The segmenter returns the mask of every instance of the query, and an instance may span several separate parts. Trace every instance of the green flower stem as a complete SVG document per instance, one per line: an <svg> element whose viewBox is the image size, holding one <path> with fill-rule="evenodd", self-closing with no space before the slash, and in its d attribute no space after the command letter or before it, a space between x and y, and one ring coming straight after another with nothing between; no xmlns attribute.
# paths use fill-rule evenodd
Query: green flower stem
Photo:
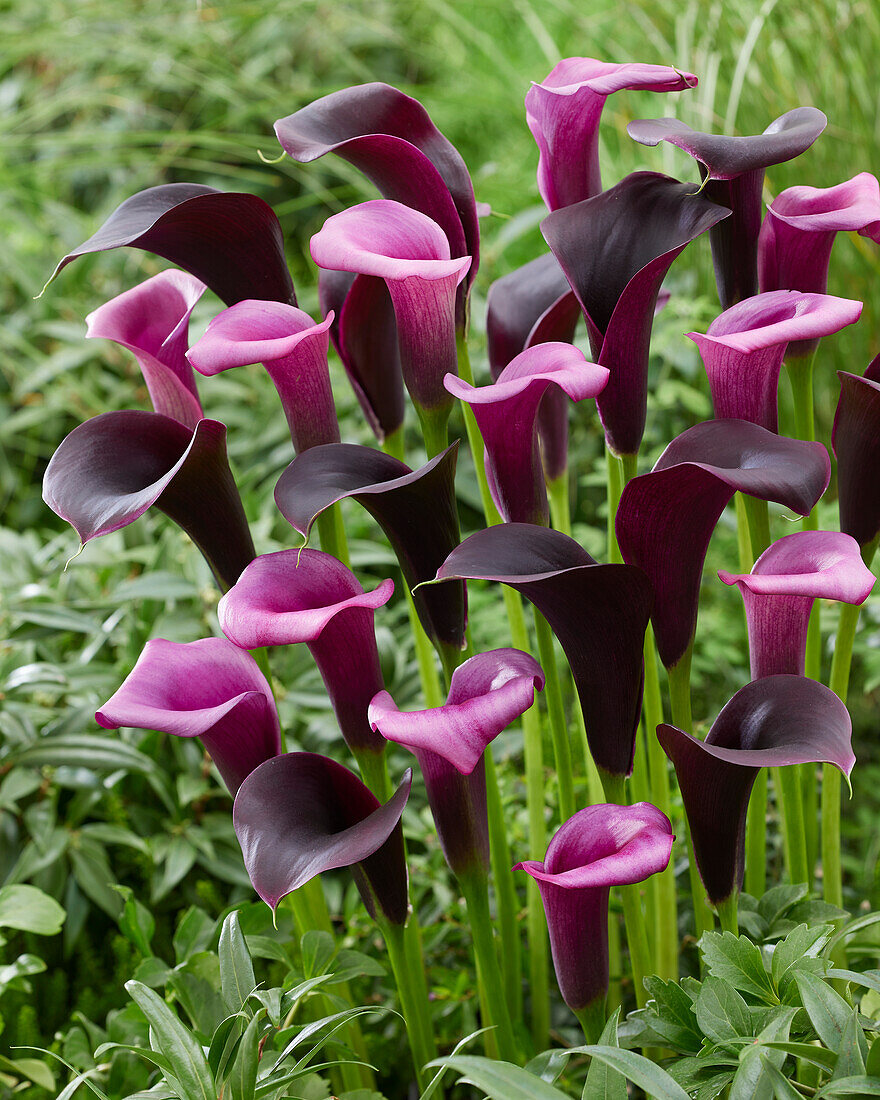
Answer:
<svg viewBox="0 0 880 1100"><path fill-rule="evenodd" d="M573 1010L582 1028L587 1044L592 1045L598 1043L606 1022L606 1001L603 996L595 999L582 1009Z"/></svg>
<svg viewBox="0 0 880 1100"><path fill-rule="evenodd" d="M451 409L451 398L449 403L433 409L429 409L416 405L416 410L420 424L426 452L429 461L448 447L448 420Z"/></svg>
<svg viewBox="0 0 880 1100"><path fill-rule="evenodd" d="M769 512L767 502L751 496L743 495L743 504L747 519L753 562L757 559L770 544L771 538L769 523Z"/></svg>
<svg viewBox="0 0 880 1100"><path fill-rule="evenodd" d="M808 861L803 804L799 769L795 766L771 768L771 770L782 819L784 854L790 880L793 884L810 883L812 878Z"/></svg>
<svg viewBox="0 0 880 1100"><path fill-rule="evenodd" d="M729 897L716 906L722 931L728 931L737 936L739 935L738 916L738 891L735 887Z"/></svg>
<svg viewBox="0 0 880 1100"><path fill-rule="evenodd" d="M754 562L751 552L751 543L743 493L737 492L735 496L735 507L737 522L737 537L739 568L741 574L750 572Z"/></svg>
<svg viewBox="0 0 880 1100"><path fill-rule="evenodd" d="M433 1034L430 1006L421 968L412 965L409 957L406 931L404 926L381 919L379 925L386 943L389 959L397 987L420 1092L426 1088L428 1081L424 1072L424 1066L438 1056ZM421 972L423 980L418 980Z"/></svg>
<svg viewBox="0 0 880 1100"><path fill-rule="evenodd" d="M386 751L376 752L368 750L355 750L354 754L363 782L381 803L387 802L392 795L392 791L387 766L387 755Z"/></svg>
<svg viewBox="0 0 880 1100"><path fill-rule="evenodd" d="M400 461L405 461L405 433L404 426L402 423L401 426L393 432L388 434L381 443L381 449L387 454L398 459Z"/></svg>
<svg viewBox="0 0 880 1100"><path fill-rule="evenodd" d="M805 441L815 441L814 403L813 398L813 371L817 348L810 356L786 357L785 363L793 398L794 428L796 438Z"/></svg>
<svg viewBox="0 0 880 1100"><path fill-rule="evenodd" d="M567 821L575 812L576 807L574 798L571 753L561 688L554 647L554 636L544 616L535 607L534 619L538 643L539 657L545 676L545 693L548 709L559 791L560 822Z"/></svg>
<svg viewBox="0 0 880 1100"><path fill-rule="evenodd" d="M494 1051L490 1056L514 1063L520 1061L501 975L489 907L488 878L481 868L476 868L469 873L460 875L459 882L466 902L476 958L482 998L482 1012L485 1024L493 1025L494 1031L487 1033L487 1048Z"/></svg>
<svg viewBox="0 0 880 1100"><path fill-rule="evenodd" d="M598 770L589 747L584 717L579 698L576 696L575 716L579 742L581 746L585 767L589 805L596 805L602 803L605 799L604 792Z"/></svg>
<svg viewBox="0 0 880 1100"><path fill-rule="evenodd" d="M501 949L502 971L505 995L513 1019L522 1019L521 946L517 919L518 903L512 869L513 865L495 763L490 748L484 754L486 769L487 797L491 862L495 891Z"/></svg>
<svg viewBox="0 0 880 1100"><path fill-rule="evenodd" d="M322 550L334 556L346 567L350 567L350 559L345 531L343 526L340 506L338 502L331 505L319 514L316 521Z"/></svg>
<svg viewBox="0 0 880 1100"><path fill-rule="evenodd" d="M622 984L623 969L621 944L620 923L618 915L615 911L610 911L608 928L609 964L609 986L606 1001L606 1011L609 1015L619 1008L623 1009Z"/></svg>
<svg viewBox="0 0 880 1100"><path fill-rule="evenodd" d="M404 581L403 587L406 595L408 613L413 636L420 679L426 706L432 708L442 706L444 698L437 667L434 647L423 628L417 614L409 588Z"/></svg>
<svg viewBox="0 0 880 1100"><path fill-rule="evenodd" d="M744 882L745 890L754 897L759 897L764 893L766 882L766 827L767 805L767 776L766 769L760 769L754 783L747 810L746 848Z"/></svg>
<svg viewBox="0 0 880 1100"><path fill-rule="evenodd" d="M547 489L552 525L555 529L571 536L570 481L568 467L558 478L547 482Z"/></svg>
<svg viewBox="0 0 880 1100"><path fill-rule="evenodd" d="M615 527L616 513L623 487L623 467L620 459L611 449L606 442L607 488L607 550L609 563L619 563L623 561L617 541Z"/></svg>

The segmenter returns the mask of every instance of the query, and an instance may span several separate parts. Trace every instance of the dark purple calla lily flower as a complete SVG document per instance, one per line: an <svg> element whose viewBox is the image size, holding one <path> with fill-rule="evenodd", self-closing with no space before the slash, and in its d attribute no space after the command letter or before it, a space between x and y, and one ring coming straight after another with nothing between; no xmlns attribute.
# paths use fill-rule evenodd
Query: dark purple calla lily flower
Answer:
<svg viewBox="0 0 880 1100"><path fill-rule="evenodd" d="M715 524L735 491L780 504L806 516L829 484L830 464L824 445L787 439L743 420L714 420L695 425L672 441L657 461L652 472L633 478L623 490L617 514L616 533L624 561L642 568L654 584L655 604L652 619L660 656L666 668L674 667L689 649L696 627L700 583L704 560Z"/></svg>
<svg viewBox="0 0 880 1100"><path fill-rule="evenodd" d="M471 406L485 445L485 468L492 499L504 520L548 525L549 510L538 440L538 412L546 393L558 390L574 402L596 397L607 384L609 370L588 362L582 352L566 342L539 343L520 353L502 370L494 384L478 388L448 374L443 381L448 391Z"/></svg>
<svg viewBox="0 0 880 1100"><path fill-rule="evenodd" d="M745 855L745 828L748 800L760 768L819 762L833 764L848 778L855 761L851 746L851 722L845 706L832 691L816 681L795 675L780 675L752 681L729 700L703 741L665 723L657 728L657 736L675 768L688 820L698 868L710 902L719 906L742 886Z"/></svg>
<svg viewBox="0 0 880 1100"><path fill-rule="evenodd" d="M53 280L66 265L80 256L128 245L164 257L199 278L228 306L249 297L296 304L296 297L285 257L283 235L277 218L269 205L252 194L223 192L199 184L177 183L161 185L136 193L121 204L95 234L61 260L49 281Z"/></svg>
<svg viewBox="0 0 880 1100"><path fill-rule="evenodd" d="M408 910L406 866L400 818L409 795L412 774L409 768L391 799L383 805L349 769L320 754L298 752L275 757L254 770L238 791L233 808L233 824L242 850L245 866L257 893L274 911L283 898L323 871L349 866L369 914L400 925L406 922Z"/></svg>
<svg viewBox="0 0 880 1100"><path fill-rule="evenodd" d="M236 585L222 598L218 607L219 622L228 639L245 649L306 642L317 664L347 745L355 752L382 753L385 742L373 732L367 719L368 703L383 686L373 623L373 611L388 602L395 588L391 579L382 582L373 592L366 593L353 573L329 553L308 549L282 551L258 557L245 569Z"/></svg>
<svg viewBox="0 0 880 1100"><path fill-rule="evenodd" d="M729 215L729 211L694 193L695 187L656 173L642 172L630 175L615 187L591 199L554 211L541 224L543 234L573 288L585 315L594 361L610 370L611 376L597 403L609 446L618 454L637 454L646 418L648 353L652 323L660 286L671 264L690 241Z"/></svg>
<svg viewBox="0 0 880 1100"><path fill-rule="evenodd" d="M609 95L621 90L641 89L662 92L679 91L697 86L698 77L667 66L636 63L609 63L590 58L572 57L561 60L542 82L533 84L525 98L526 120L539 149L538 189L549 209L554 210L594 196L602 191L598 152L598 128L605 101Z"/></svg>
<svg viewBox="0 0 880 1100"><path fill-rule="evenodd" d="M610 887L636 884L667 868L674 839L669 819L653 805L644 802L629 806L598 804L582 809L562 825L550 842L544 862L524 861L513 869L523 869L537 881L545 908L557 981L566 1004L580 1016L594 1004L602 1012L609 982L608 937L608 904Z"/></svg>
<svg viewBox="0 0 880 1100"><path fill-rule="evenodd" d="M712 322L705 335L693 332L687 334L699 347L708 378L716 417L749 420L775 433L778 429L777 389L780 367L792 341L817 340L857 321L862 313L862 303L826 295L777 290L745 299L724 312Z"/></svg>
<svg viewBox="0 0 880 1100"><path fill-rule="evenodd" d="M330 505L350 496L369 511L382 528L394 550L425 631L432 640L459 653L464 645L467 605L465 584L449 586L450 591L416 586L435 577L436 570L459 541L459 527L454 482L458 443L454 444L416 471L393 457L371 448L350 444L331 444L297 456L281 476L275 490L276 505L290 524L306 539L317 516Z"/></svg>
<svg viewBox="0 0 880 1100"><path fill-rule="evenodd" d="M841 392L836 411L832 436L832 446L838 462L838 498L841 530L855 538L863 550L872 544L880 531L880 480L876 475L880 461L880 355L868 367L864 377L838 371L841 384Z"/></svg>
<svg viewBox="0 0 880 1100"><path fill-rule="evenodd" d="M139 518L153 503L171 518L191 537L206 559L223 591L232 586L255 552L243 507L226 458L226 426L214 420L201 419L192 431L171 417L144 411L123 411L103 414L83 423L66 437L49 462L44 476L43 497L49 507L74 527L83 544L96 537L115 531Z"/></svg>
<svg viewBox="0 0 880 1100"><path fill-rule="evenodd" d="M628 135L641 144L653 146L664 140L691 154L698 162L708 198L729 208L733 215L710 230L716 279L723 310L758 292L757 257L758 237L761 226L761 196L765 168L788 161L801 154L817 139L828 123L825 115L813 107L801 107L788 112L772 122L761 135L742 137L699 133L675 118L632 121L627 126Z"/></svg>
<svg viewBox="0 0 880 1100"><path fill-rule="evenodd" d="M320 309L325 316L333 314L334 318L329 330L331 339L367 420L380 443L400 429L405 416L404 391L394 307L384 279L373 276L323 270L319 274L318 292Z"/></svg>
<svg viewBox="0 0 880 1100"><path fill-rule="evenodd" d="M339 441L339 430L330 382L327 355L332 315L318 323L300 309L280 302L244 300L213 317L205 333L187 353L188 360L200 373L210 376L234 367L262 362L277 389L285 413L295 451L299 453L313 446Z"/></svg>
<svg viewBox="0 0 880 1100"><path fill-rule="evenodd" d="M379 692L369 706L369 722L386 739L410 748L418 758L439 837L448 865L457 876L479 870L486 875L489 867L489 845L484 752L493 739L533 704L535 690L543 690L544 676L541 667L531 656L515 649L498 649L469 658L453 672L446 705L421 712L401 712L387 691Z"/></svg>
<svg viewBox="0 0 880 1100"><path fill-rule="evenodd" d="M636 729L640 718L644 673L643 656L644 636L652 605L651 585L642 570L622 564L598 565L577 542L560 532L530 524L512 523L490 527L471 536L452 552L438 571L437 579L458 578L493 580L511 585L534 604L547 620L568 658L582 707L590 748L598 767L613 776L627 776L632 770Z"/></svg>
<svg viewBox="0 0 880 1100"><path fill-rule="evenodd" d="M128 349L138 361L155 411L174 418L192 430L203 416L192 369L186 358L189 320L193 309L206 288L204 283L185 272L173 269L162 272L107 302L87 316L87 337L109 339Z"/></svg>
<svg viewBox="0 0 880 1100"><path fill-rule="evenodd" d="M281 753L280 729L272 691L252 656L225 639L209 638L187 643L179 643L158 639L149 641L128 677L114 695L98 711L95 718L104 729L116 729L122 726L158 730L184 737L200 737L233 797L246 777L263 762Z"/></svg>
<svg viewBox="0 0 880 1100"><path fill-rule="evenodd" d="M876 579L862 560L857 542L845 533L809 530L795 533L776 541L758 558L750 574L732 574L723 570L717 575L726 584L737 585L743 598L748 626L752 680L778 674L804 675L807 630L814 599L819 598L861 605L870 593Z"/></svg>

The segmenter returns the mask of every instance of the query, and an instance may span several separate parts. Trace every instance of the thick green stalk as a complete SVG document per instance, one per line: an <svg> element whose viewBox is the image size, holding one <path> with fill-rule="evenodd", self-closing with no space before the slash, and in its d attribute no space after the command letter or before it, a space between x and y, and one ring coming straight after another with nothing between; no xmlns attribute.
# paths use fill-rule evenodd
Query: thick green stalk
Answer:
<svg viewBox="0 0 880 1100"><path fill-rule="evenodd" d="M508 839L507 824L504 817L496 768L490 748L484 753L486 769L487 797L491 864L495 890L502 958L502 966L505 994L513 1019L522 1019L521 946L517 918L518 903L512 869L513 864Z"/></svg>
<svg viewBox="0 0 880 1100"><path fill-rule="evenodd" d="M417 405L416 408L426 451L429 461L444 450L448 445L448 420L451 409L451 399L449 404L430 410Z"/></svg>
<svg viewBox="0 0 880 1100"><path fill-rule="evenodd" d="M424 1066L438 1056L433 1034L430 1005L425 984L418 978L423 972L419 965L413 965L409 956L406 931L404 926L380 919L379 925L384 937L391 966L397 987L420 1092L426 1088L428 1081L424 1072Z"/></svg>
<svg viewBox="0 0 880 1100"><path fill-rule="evenodd" d="M405 461L405 430L402 423L399 428L385 437L381 445L381 449L387 454L401 461Z"/></svg>
<svg viewBox="0 0 880 1100"><path fill-rule="evenodd" d="M767 769L760 769L754 783L747 810L746 845L744 883L745 891L755 897L760 897L764 892L766 884L766 827L767 805Z"/></svg>
<svg viewBox="0 0 880 1100"><path fill-rule="evenodd" d="M579 697L576 697L575 715L577 732L582 751L587 779L588 796L590 805L601 804L605 799L604 792L598 770L589 747L584 717Z"/></svg>
<svg viewBox="0 0 880 1100"><path fill-rule="evenodd" d="M391 797L392 791L387 766L387 753L383 751L378 753L367 750L353 750L363 782L380 802L384 803Z"/></svg>
<svg viewBox="0 0 880 1100"><path fill-rule="evenodd" d="M623 487L623 470L621 461L610 448L606 442L607 488L607 550L609 563L622 563L622 558L617 541L615 527L616 513Z"/></svg>
<svg viewBox="0 0 880 1100"><path fill-rule="evenodd" d="M737 936L739 935L738 918L738 890L735 888L729 897L716 906L722 931L728 931Z"/></svg>
<svg viewBox="0 0 880 1100"><path fill-rule="evenodd" d="M570 481L568 467L558 478L547 482L547 489L552 525L555 529L571 536Z"/></svg>
<svg viewBox="0 0 880 1100"><path fill-rule="evenodd" d="M597 1044L600 1038L606 1022L606 999L602 998L597 998L585 1007L574 1012L582 1028L587 1044Z"/></svg>
<svg viewBox="0 0 880 1100"><path fill-rule="evenodd" d="M544 616L535 607L534 614L540 661L545 677L545 694L547 701L559 791L560 822L567 821L575 812L576 807L574 798L571 753L560 682L554 648L553 634Z"/></svg>
<svg viewBox="0 0 880 1100"><path fill-rule="evenodd" d="M808 862L802 794L799 770L796 765L776 767L771 770L782 819L784 854L790 880L793 884L810 883L812 878Z"/></svg>
<svg viewBox="0 0 880 1100"><path fill-rule="evenodd" d="M421 624L408 586L404 582L403 586L406 596L408 613L413 636L420 679L426 706L432 708L442 706L444 699L436 663L435 650Z"/></svg>
<svg viewBox="0 0 880 1100"><path fill-rule="evenodd" d="M770 544L771 540L769 521L769 513L767 501L750 496L744 494L743 503L748 525L752 555L752 559L756 560Z"/></svg>
<svg viewBox="0 0 880 1100"><path fill-rule="evenodd" d="M334 503L318 515L316 522L318 530L321 547L324 552L331 554L346 566L350 568L350 559L344 527L339 503Z"/></svg>

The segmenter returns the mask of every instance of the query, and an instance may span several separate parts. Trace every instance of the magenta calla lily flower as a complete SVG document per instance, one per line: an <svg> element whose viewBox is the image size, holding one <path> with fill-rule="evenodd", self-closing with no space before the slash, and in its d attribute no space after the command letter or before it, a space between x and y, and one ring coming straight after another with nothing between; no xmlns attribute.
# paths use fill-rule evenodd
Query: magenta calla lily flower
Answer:
<svg viewBox="0 0 880 1100"><path fill-rule="evenodd" d="M126 199L95 234L61 260L49 281L53 280L64 267L79 256L130 246L158 255L185 269L206 284L227 306L246 298L270 299L296 305L296 297L285 257L283 235L277 218L269 205L252 194L223 192L199 184L177 183L148 188Z"/></svg>
<svg viewBox="0 0 880 1100"><path fill-rule="evenodd" d="M186 358L189 320L193 309L206 288L204 283L185 272L173 269L162 272L107 302L87 316L87 337L109 339L128 349L138 361L155 411L174 418L192 430L203 416L192 370Z"/></svg>
<svg viewBox="0 0 880 1100"><path fill-rule="evenodd" d="M331 339L369 425L380 443L402 427L405 413L404 391L394 307L384 279L373 276L323 270L319 274L318 292L321 312L326 316L333 314L334 318L329 330Z"/></svg>
<svg viewBox="0 0 880 1100"><path fill-rule="evenodd" d="M856 540L845 533L809 530L795 533L776 541L758 558L750 574L732 574L722 570L718 575L725 584L738 586L744 602L748 628L752 680L778 674L804 675L807 630L814 599L820 598L855 604L864 603L874 584L874 575L863 563Z"/></svg>
<svg viewBox="0 0 880 1100"><path fill-rule="evenodd" d="M823 444L790 440L743 420L712 420L693 426L670 443L650 473L633 478L622 491L615 528L624 560L643 569L653 584L656 598L652 618L660 657L667 669L677 665L690 646L695 633L703 563L716 522L736 491L782 504L801 515L808 514L828 485L831 464Z"/></svg>
<svg viewBox="0 0 880 1100"><path fill-rule="evenodd" d="M319 669L345 740L354 753L369 752L374 754L384 751L384 741L373 732L367 719L368 703L383 686L373 623L373 611L388 602L395 588L391 580L384 581L372 592L366 593L352 572L330 554L307 549L282 551L258 557L245 569L236 585L221 599L218 609L219 624L228 638L245 649L306 642Z"/></svg>
<svg viewBox="0 0 880 1100"><path fill-rule="evenodd" d="M590 58L572 57L561 60L542 82L533 84L525 98L526 120L539 149L538 189L549 209L554 210L594 196L602 191L598 152L598 132L601 115L607 96L621 90L679 91L697 86L698 77L667 66L636 63L609 63Z"/></svg>
<svg viewBox="0 0 880 1100"><path fill-rule="evenodd" d="M128 677L114 695L98 711L95 718L104 729L115 729L121 726L157 730L184 737L200 737L233 796L246 777L263 762L281 753L280 729L272 691L252 656L224 639L210 638L183 644L159 639L149 641Z"/></svg>
<svg viewBox="0 0 880 1100"><path fill-rule="evenodd" d="M384 278L394 306L403 379L419 413L447 414L452 402L442 385L443 374L457 371L455 324L455 295L470 266L470 257L450 258L449 244L441 227L419 211L390 200L372 200L330 217L311 241L311 256L319 267L364 274Z"/></svg>
<svg viewBox="0 0 880 1100"><path fill-rule="evenodd" d="M453 672L446 705L428 710L410 713L399 711L388 691L379 692L369 706L369 722L383 737L411 749L417 758L425 780L427 794L446 860L456 876L472 872L476 867L486 873L490 864L484 752L493 739L533 704L535 691L544 689L543 669L529 655L514 649L498 649L469 658Z"/></svg>
<svg viewBox="0 0 880 1100"><path fill-rule="evenodd" d="M609 382L596 401L609 446L618 454L637 454L646 423L647 375L651 327L660 286L671 264L691 241L729 215L729 211L694 193L695 187L656 173L640 172L627 177L615 187L595 197L554 211L541 224L543 234L569 281L584 312L594 360L611 371Z"/></svg>
<svg viewBox="0 0 880 1100"><path fill-rule="evenodd" d="M339 430L330 382L327 356L332 315L318 323L300 309L280 302L247 300L238 303L213 318L203 336L187 353L188 360L200 373L211 376L230 368L262 362L276 387L285 413L296 453L317 445L339 441Z"/></svg>
<svg viewBox="0 0 880 1100"><path fill-rule="evenodd" d="M144 411L125 411L102 414L73 429L56 451L44 472L43 498L50 508L74 527L83 544L96 537L115 531L139 518L153 504L175 521L192 539L206 559L223 591L232 586L255 552L244 510L226 457L226 426L214 420L201 419L192 431L171 417Z"/></svg>
<svg viewBox="0 0 880 1100"><path fill-rule="evenodd" d="M848 778L855 761L851 746L851 724L847 709L834 693L817 681L794 675L778 675L753 681L734 695L721 712L703 742L667 723L658 727L657 736L675 768L686 811L698 869L710 901L719 906L742 886L745 856L745 827L748 801L760 768L819 762L835 765Z"/></svg>
<svg viewBox="0 0 880 1100"><path fill-rule="evenodd" d="M573 401L595 398L606 385L609 375L607 369L588 362L582 352L566 342L539 343L520 353L503 369L494 384L477 388L450 374L443 380L448 391L471 406L484 441L486 473L492 498L504 520L548 525L549 511L538 438L538 411L547 392L559 390Z"/></svg>
<svg viewBox="0 0 880 1100"><path fill-rule="evenodd" d="M757 254L761 219L761 197L765 168L788 161L801 154L817 139L828 123L825 115L813 107L801 107L788 112L772 122L762 134L747 137L715 135L698 132L675 118L632 121L626 129L634 140L651 147L664 140L691 154L698 162L707 197L731 209L731 217L710 230L716 280L723 310L758 292Z"/></svg>
<svg viewBox="0 0 880 1100"><path fill-rule="evenodd" d="M832 446L838 462L838 499L841 530L852 536L864 550L872 545L880 532L880 480L876 475L880 458L880 355L869 366L864 377L839 371L841 390L835 415L832 437Z"/></svg>
<svg viewBox="0 0 880 1100"><path fill-rule="evenodd" d="M728 309L712 322L705 335L693 332L687 334L699 347L708 378L716 417L749 420L775 433L778 428L777 395L779 372L787 350L793 341L815 340L856 322L862 313L862 303L827 295L778 290L745 299Z"/></svg>
<svg viewBox="0 0 880 1100"><path fill-rule="evenodd" d="M608 906L610 887L636 884L667 868L674 838L668 817L648 802L629 806L598 804L582 809L564 823L551 840L544 861L526 861L516 865L537 881L545 908L555 971L562 996L568 1006L579 1015L593 1004L603 1007L609 982L608 935Z"/></svg>
<svg viewBox="0 0 880 1100"><path fill-rule="evenodd" d="M250 879L261 899L275 911L281 899L324 871L349 866L368 912L402 926L408 914L407 876L400 818L409 795L412 773L408 768L396 793L383 805L349 769L320 754L297 752L274 757L253 771L238 790L233 809L233 822Z"/></svg>

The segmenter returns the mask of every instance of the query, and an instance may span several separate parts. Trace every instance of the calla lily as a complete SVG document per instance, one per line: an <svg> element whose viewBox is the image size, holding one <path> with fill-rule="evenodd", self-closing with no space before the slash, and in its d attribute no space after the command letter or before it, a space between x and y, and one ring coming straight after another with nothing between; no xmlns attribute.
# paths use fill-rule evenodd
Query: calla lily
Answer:
<svg viewBox="0 0 880 1100"><path fill-rule="evenodd" d="M632 771L635 737L641 710L643 679L643 644L652 602L651 587L642 570L623 564L598 565L577 542L560 532L530 524L510 523L491 527L469 537L452 552L438 571L438 579L459 578L492 580L510 585L535 604L548 621L568 658L583 711L590 748L598 767L611 775L624 777Z"/></svg>
<svg viewBox="0 0 880 1100"><path fill-rule="evenodd" d="M485 875L489 867L489 846L484 751L494 738L532 705L535 691L544 689L543 669L529 655L514 649L498 649L469 658L453 672L446 705L429 710L408 713L400 711L387 691L378 692L369 707L369 724L385 738L414 751L424 776L427 793L447 864L459 876L480 868Z"/></svg>
<svg viewBox="0 0 880 1100"><path fill-rule="evenodd" d="M148 641L132 671L114 695L98 711L95 718L104 729L115 729L121 726L158 730L179 736L201 738L231 793L235 795L245 778L263 762L281 753L280 729L272 691L252 656L224 639L210 638L183 644L159 639Z"/></svg>
<svg viewBox="0 0 880 1100"><path fill-rule="evenodd" d="M170 260L202 281L228 306L249 297L296 304L296 297L285 257L281 227L271 207L257 196L244 193L227 193L199 184L177 183L148 188L125 200L94 235L63 258L56 267L50 283L68 263L80 256L126 246L142 249Z"/></svg>
<svg viewBox="0 0 880 1100"><path fill-rule="evenodd" d="M330 554L312 550L288 550L260 556L243 572L237 584L222 598L218 607L219 624L228 638L245 649L306 642L322 676L344 737L353 752L381 753L385 743L372 730L366 718L369 701L383 686L373 624L373 611L388 602L393 592L393 581L385 580L372 592L366 593L352 572Z"/></svg>
<svg viewBox="0 0 880 1100"><path fill-rule="evenodd" d="M582 352L566 342L540 343L523 351L506 366L493 384L478 388L450 374L443 380L448 391L471 406L485 445L486 474L493 500L504 520L549 524L549 510L538 441L537 418L540 405L547 392L559 390L574 402L596 397L607 384L609 370L588 362Z"/></svg>
<svg viewBox="0 0 880 1100"><path fill-rule="evenodd" d="M710 230L715 271L721 304L724 309L758 292L757 258L759 233L761 226L761 197L765 168L788 161L801 154L817 139L828 123L825 115L813 107L801 107L788 112L772 122L762 134L746 137L715 135L698 132L675 118L632 121L626 130L638 143L653 146L664 140L691 154L698 162L707 197L729 208L733 216Z"/></svg>
<svg viewBox="0 0 880 1100"><path fill-rule="evenodd" d="M715 524L735 491L780 504L806 516L827 487L831 465L823 445L780 437L757 425L741 420L714 420L695 425L672 441L657 461L652 472L631 479L622 493L616 519L616 534L624 560L645 570L655 589L655 603L652 619L660 657L667 669L676 665L689 649L696 627L700 583L704 560Z"/></svg>
<svg viewBox="0 0 880 1100"><path fill-rule="evenodd" d="M758 558L750 574L732 574L722 570L718 575L725 584L737 585L743 598L748 626L752 680L777 674L804 675L807 630L814 599L820 598L861 605L867 598L874 584L874 575L864 564L856 541L845 533L809 530L794 533L775 542Z"/></svg>
<svg viewBox="0 0 880 1100"><path fill-rule="evenodd" d="M364 274L384 278L394 306L403 378L420 416L438 417L445 423L452 402L443 387L443 375L448 372L457 373L457 361L454 308L456 288L469 270L470 257L450 258L449 244L441 227L419 211L390 200L372 200L330 217L311 241L311 256L319 267Z"/></svg>
<svg viewBox="0 0 880 1100"><path fill-rule="evenodd" d="M705 335L693 332L686 334L698 345L708 377L716 417L749 420L775 433L778 427L777 395L779 372L785 355L792 341L817 340L857 321L862 313L862 303L826 295L777 290L745 299L724 312L710 325Z"/></svg>
<svg viewBox="0 0 880 1100"><path fill-rule="evenodd" d="M832 446L838 462L838 498L841 530L852 536L864 550L874 542L880 532L880 482L876 476L880 454L880 355L869 366L864 377L838 371L841 386L832 435Z"/></svg>
<svg viewBox="0 0 880 1100"><path fill-rule="evenodd" d="M332 314L319 324L300 309L280 302L247 300L238 303L213 318L203 336L187 353L188 360L200 373L210 376L230 368L260 362L264 364L279 394L297 454L316 445L339 441L339 430L330 382L327 355Z"/></svg>
<svg viewBox="0 0 880 1100"><path fill-rule="evenodd" d="M171 269L164 271L114 298L87 316L87 337L110 339L131 351L140 365L155 412L174 418L192 430L203 416L192 370L186 358L189 320L193 309L206 288L204 283L183 271Z"/></svg>
<svg viewBox="0 0 880 1100"><path fill-rule="evenodd" d="M753 681L735 694L721 712L703 742L667 723L658 727L657 736L675 768L689 824L698 869L710 901L717 906L727 901L742 885L745 857L745 826L748 803L754 781L761 767L820 762L832 764L848 777L855 761L851 746L851 725L847 709L834 693L816 681L795 675L778 675Z"/></svg>
<svg viewBox="0 0 880 1100"><path fill-rule="evenodd" d="M233 824L242 850L245 866L257 893L274 911L285 896L323 871L350 866L364 904L373 918L380 914L393 923L403 925L408 915L407 878L400 818L409 795L412 773L408 769L394 795L383 806L353 772L325 756L298 752L275 757L257 768L242 784L233 806Z"/></svg>
<svg viewBox="0 0 880 1100"><path fill-rule="evenodd" d="M83 544L96 537L115 531L139 518L154 503L190 536L206 559L223 591L232 585L255 553L243 507L226 456L226 426L214 420L201 419L192 431L171 417L144 411L125 411L102 414L73 429L55 452L45 471L42 496L49 507L74 527Z"/></svg>
<svg viewBox="0 0 880 1100"><path fill-rule="evenodd" d="M328 332L367 420L380 444L403 425L405 410L396 321L393 304L383 279L372 276L322 270L318 276L319 307L325 316L335 315Z"/></svg>
<svg viewBox="0 0 880 1100"><path fill-rule="evenodd" d="M395 552L426 634L440 645L461 653L466 623L466 591L464 585L451 586L449 591L416 586L434 577L437 568L460 540L454 481L458 444L454 444L415 472L398 460L374 449L350 444L327 445L296 457L281 476L275 489L275 500L281 513L306 540L320 511L349 496L369 511L381 526Z"/></svg>
<svg viewBox="0 0 880 1100"><path fill-rule="evenodd" d="M678 91L697 86L698 77L667 66L636 63L609 63L590 58L572 57L561 60L542 82L533 84L525 98L526 120L539 149L538 189L549 209L553 210L594 196L602 191L598 151L598 128L605 101L609 95L621 90Z"/></svg>
<svg viewBox="0 0 880 1100"><path fill-rule="evenodd" d="M694 185L684 184L663 175L645 172L632 174L615 187L591 199L554 211L541 223L542 232L567 277L584 311L594 360L612 373L597 403L609 446L618 454L637 454L645 424L647 396L647 372L651 326L660 286L669 268L689 242L730 214L694 191Z"/></svg>
<svg viewBox="0 0 880 1100"><path fill-rule="evenodd" d="M583 808L561 826L549 844L544 862L526 861L516 865L537 880L545 908L555 970L560 990L567 1005L581 1017L593 1015L604 1019L604 1004L609 982L608 937L608 906L610 887L636 884L667 867L674 837L669 819L653 805L643 802L628 806L600 804Z"/></svg>

